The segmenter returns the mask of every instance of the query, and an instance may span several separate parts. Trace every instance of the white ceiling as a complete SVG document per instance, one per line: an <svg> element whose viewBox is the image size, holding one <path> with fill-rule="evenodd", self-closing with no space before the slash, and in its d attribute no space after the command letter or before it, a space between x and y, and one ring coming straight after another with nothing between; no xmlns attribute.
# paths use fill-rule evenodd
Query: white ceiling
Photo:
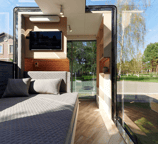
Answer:
<svg viewBox="0 0 158 144"><path fill-rule="evenodd" d="M72 30L72 32L70 32L68 31L67 35L97 35L101 21L102 21L102 13L104 12L92 13L85 13L85 0L35 0L37 4L40 8L44 14L59 15L60 15L60 5L62 5L65 18L66 16L67 18L67 25L70 25Z"/></svg>
<svg viewBox="0 0 158 144"><path fill-rule="evenodd" d="M70 13L84 14L85 12L85 0L35 0L37 4L43 12L43 13L52 14L59 14L60 12L60 5L62 5L64 14L68 14L66 13L72 14Z"/></svg>

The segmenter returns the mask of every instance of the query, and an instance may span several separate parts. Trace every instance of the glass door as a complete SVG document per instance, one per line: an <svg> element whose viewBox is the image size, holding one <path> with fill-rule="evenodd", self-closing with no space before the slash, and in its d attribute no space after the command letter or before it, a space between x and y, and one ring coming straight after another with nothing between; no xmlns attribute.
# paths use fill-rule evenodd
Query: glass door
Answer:
<svg viewBox="0 0 158 144"><path fill-rule="evenodd" d="M94 99L96 95L96 42L94 41L71 41L73 42L68 42L68 51L67 55L69 59L70 63L71 81L71 91L74 92L78 92L79 94L79 98L85 99Z"/></svg>
<svg viewBox="0 0 158 144"><path fill-rule="evenodd" d="M158 47L157 36L157 31L158 33L156 17L155 16L151 17L154 9L155 12L157 8L155 6L158 2L153 0L151 9L147 11L140 7L136 4L124 3L124 7L119 5L118 8L118 39L117 48L118 46L117 55L117 100L116 106L117 120L117 125L122 135L125 139L127 143L142 144L158 144L158 88L158 52L157 45ZM149 5L145 7L150 7ZM151 22L154 21L154 23Z"/></svg>

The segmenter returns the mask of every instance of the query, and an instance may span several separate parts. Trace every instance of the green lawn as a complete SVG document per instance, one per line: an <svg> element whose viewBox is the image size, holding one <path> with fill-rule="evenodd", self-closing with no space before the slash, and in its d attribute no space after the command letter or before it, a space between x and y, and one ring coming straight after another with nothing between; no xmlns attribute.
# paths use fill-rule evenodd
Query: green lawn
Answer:
<svg viewBox="0 0 158 144"><path fill-rule="evenodd" d="M87 81L91 80L96 79L96 75L92 76L94 75L81 75L80 77L76 77L76 80ZM75 76L73 76L73 81L75 81Z"/></svg>
<svg viewBox="0 0 158 144"><path fill-rule="evenodd" d="M151 75L141 76L140 74L140 77L134 76L129 76L123 75L125 76L121 76L120 81L124 80L127 81L133 81L146 82L158 82L158 77L152 77Z"/></svg>

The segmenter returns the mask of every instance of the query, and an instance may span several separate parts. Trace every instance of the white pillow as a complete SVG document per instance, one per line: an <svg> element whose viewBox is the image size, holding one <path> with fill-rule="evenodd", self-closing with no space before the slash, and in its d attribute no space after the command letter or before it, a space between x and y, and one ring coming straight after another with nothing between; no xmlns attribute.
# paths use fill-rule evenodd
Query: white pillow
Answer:
<svg viewBox="0 0 158 144"><path fill-rule="evenodd" d="M32 94L38 94L36 93L45 94L59 94L60 87L61 81L63 79L32 79L30 83L29 93Z"/></svg>

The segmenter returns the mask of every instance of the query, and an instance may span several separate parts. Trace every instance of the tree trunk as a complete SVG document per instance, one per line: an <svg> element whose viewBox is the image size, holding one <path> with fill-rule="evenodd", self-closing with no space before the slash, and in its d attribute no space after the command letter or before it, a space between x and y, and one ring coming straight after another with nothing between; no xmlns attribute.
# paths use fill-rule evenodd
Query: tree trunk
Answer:
<svg viewBox="0 0 158 144"><path fill-rule="evenodd" d="M121 73L122 61L123 52L124 38L124 29L123 27L122 40L121 50L120 57L120 63L118 75L121 77Z"/></svg>

